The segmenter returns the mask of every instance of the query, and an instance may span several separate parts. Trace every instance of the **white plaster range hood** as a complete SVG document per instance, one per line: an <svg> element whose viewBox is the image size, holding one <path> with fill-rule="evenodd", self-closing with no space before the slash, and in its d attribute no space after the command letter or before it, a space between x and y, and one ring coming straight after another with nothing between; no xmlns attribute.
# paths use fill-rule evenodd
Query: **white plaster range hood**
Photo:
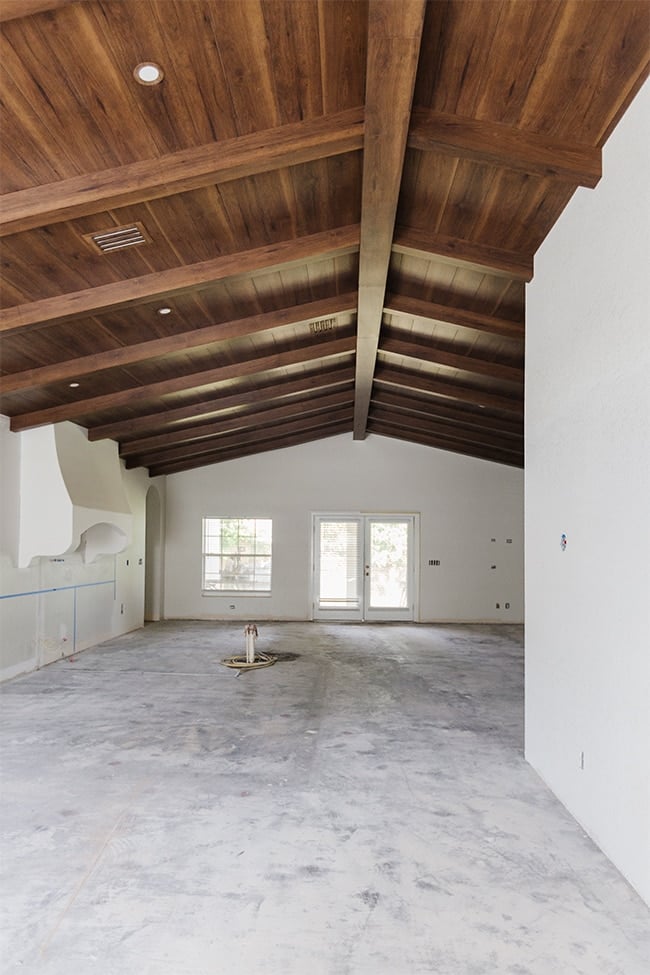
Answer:
<svg viewBox="0 0 650 975"><path fill-rule="evenodd" d="M101 554L112 554L123 550L132 540L132 516L124 487L117 444L112 441L89 442L85 430L70 422L28 430L20 434L19 515L15 560L18 567L26 567L36 556L58 556L80 551L85 562L91 562Z"/></svg>

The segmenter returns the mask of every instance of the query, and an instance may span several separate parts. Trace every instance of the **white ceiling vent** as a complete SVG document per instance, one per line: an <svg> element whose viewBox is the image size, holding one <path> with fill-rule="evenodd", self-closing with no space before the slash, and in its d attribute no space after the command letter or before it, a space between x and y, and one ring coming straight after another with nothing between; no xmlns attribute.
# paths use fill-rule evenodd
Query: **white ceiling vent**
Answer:
<svg viewBox="0 0 650 975"><path fill-rule="evenodd" d="M126 248L152 242L140 222L125 226L112 228L104 231L83 235L85 240L96 250L104 254L109 253Z"/></svg>

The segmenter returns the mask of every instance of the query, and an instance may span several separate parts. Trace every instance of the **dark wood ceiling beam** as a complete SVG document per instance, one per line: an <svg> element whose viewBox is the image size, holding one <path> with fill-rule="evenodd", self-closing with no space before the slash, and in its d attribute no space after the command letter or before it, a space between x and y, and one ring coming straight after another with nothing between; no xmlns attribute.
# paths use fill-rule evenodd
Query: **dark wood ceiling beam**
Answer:
<svg viewBox="0 0 650 975"><path fill-rule="evenodd" d="M424 340L410 338L410 333L404 333L404 337L392 328L382 336L380 352L393 354L424 361L428 364L442 366L523 385L524 379L524 369L487 360L471 355L465 355L440 349Z"/></svg>
<svg viewBox="0 0 650 975"><path fill-rule="evenodd" d="M420 371L416 371L385 365L381 361L376 369L375 381L397 386L402 389L411 389L465 403L523 416L524 407L523 396L510 397L464 384L453 380L432 376Z"/></svg>
<svg viewBox="0 0 650 975"><path fill-rule="evenodd" d="M417 229L397 226L393 246L394 252L455 265L461 265L485 273L529 282L533 277L533 256L528 255L485 244L447 236Z"/></svg>
<svg viewBox="0 0 650 975"><path fill-rule="evenodd" d="M427 419L413 414L407 416L371 403L369 417L377 422L389 425L395 429L400 429L429 436L442 437L466 443L476 444L488 447L496 447L504 450L520 453L523 448L523 441L517 442L502 439L500 435L470 428L460 428L454 424L438 420Z"/></svg>
<svg viewBox="0 0 650 975"><path fill-rule="evenodd" d="M359 245L359 225L353 225L266 245L246 251L223 255L204 262L152 273L122 281L0 310L0 332L5 334L53 324L73 318L117 310L158 298L170 298L178 294L208 288L212 283L243 274L254 275L324 257L332 258L356 251Z"/></svg>
<svg viewBox="0 0 650 975"><path fill-rule="evenodd" d="M354 366L338 363L333 366L325 366L302 374L296 379L283 378L280 385L275 377L251 388L231 392L232 387L228 387L219 395L209 399L196 400L179 407L147 414L142 414L137 417L95 426L88 429L88 440L93 441L109 438L117 439L141 436L143 432L161 430L190 419L196 421L201 417L208 419L225 410L257 403L276 402L307 391L324 390L352 382L354 378Z"/></svg>
<svg viewBox="0 0 650 975"><path fill-rule="evenodd" d="M425 9L425 0L371 0L369 8L369 31L366 76L366 124L364 148L359 279L359 290L354 439L364 439L379 337L398 197L400 188Z"/></svg>
<svg viewBox="0 0 650 975"><path fill-rule="evenodd" d="M333 411L324 419L322 415L303 417L278 424L274 426L263 426L246 431L239 431L233 434L215 437L207 441L198 441L187 444L128 457L125 465L129 469L137 467L169 463L211 453L220 446L224 449L254 444L286 435L305 432L352 421L353 407L351 402L344 407Z"/></svg>
<svg viewBox="0 0 650 975"><path fill-rule="evenodd" d="M355 336L349 336L344 338L305 343L290 350L227 364L208 370L164 380L147 385L134 387L103 395L81 399L30 413L19 414L11 418L11 429L16 431L70 419L88 416L100 411L124 407L133 407L137 404L146 403L164 396L212 385L227 379L234 379L317 359L348 354L354 350Z"/></svg>
<svg viewBox="0 0 650 975"><path fill-rule="evenodd" d="M499 433L500 435L516 439L522 439L524 434L523 419L515 420L495 416L487 411L471 412L462 408L458 403L446 404L441 402L439 398L432 396L415 396L395 387L386 386L376 381L374 382L371 403L371 409L376 405L398 410L408 415L422 416L434 420L449 422L461 429L473 428Z"/></svg>
<svg viewBox="0 0 650 975"><path fill-rule="evenodd" d="M504 451L498 448L467 444L466 442L437 436L428 436L393 427L385 422L370 420L369 425L369 432L375 434L452 452L514 467L523 468L524 460L522 453Z"/></svg>
<svg viewBox="0 0 650 975"><path fill-rule="evenodd" d="M35 14L52 10L78 1L76 0L0 0L0 22L26 17Z"/></svg>
<svg viewBox="0 0 650 975"><path fill-rule="evenodd" d="M310 398L296 397L284 405L250 409L218 419L152 436L129 441L120 446L120 456L125 457L137 454L142 456L151 451L206 439L212 439L216 436L237 430L244 432L276 421L319 413L344 406L351 406L353 401L353 389L350 383L348 388L328 391L321 395Z"/></svg>
<svg viewBox="0 0 650 975"><path fill-rule="evenodd" d="M364 107L357 107L337 113L293 123L206 145L180 150L163 156L8 194L2 198L0 213L0 237L10 234L197 189L356 150L363 148Z"/></svg>
<svg viewBox="0 0 650 975"><path fill-rule="evenodd" d="M8 393L75 378L79 379L100 371L150 360L157 357L197 348L219 342L289 325L298 326L314 320L355 312L357 299L356 293L350 293L275 311L226 322L110 350L0 377L0 391Z"/></svg>
<svg viewBox="0 0 650 975"><path fill-rule="evenodd" d="M398 316L420 319L424 321L446 323L486 333L524 341L525 329L523 322L513 321L450 306L437 304L409 296L391 294L386 297L385 312Z"/></svg>
<svg viewBox="0 0 650 975"><path fill-rule="evenodd" d="M345 421L340 423L303 433L280 437L276 439L267 439L262 442L246 446L236 447L226 450L220 450L208 455L203 455L183 461L178 461L173 463L151 466L149 470L152 477L171 474L262 453L304 444L340 435L349 432L352 428L352 421Z"/></svg>
<svg viewBox="0 0 650 975"><path fill-rule="evenodd" d="M414 108L408 142L408 147L424 151L434 151L524 173L530 175L556 179L591 188L596 186L602 176L602 153L598 147L563 142L532 132L523 130L506 124L435 112L422 108Z"/></svg>

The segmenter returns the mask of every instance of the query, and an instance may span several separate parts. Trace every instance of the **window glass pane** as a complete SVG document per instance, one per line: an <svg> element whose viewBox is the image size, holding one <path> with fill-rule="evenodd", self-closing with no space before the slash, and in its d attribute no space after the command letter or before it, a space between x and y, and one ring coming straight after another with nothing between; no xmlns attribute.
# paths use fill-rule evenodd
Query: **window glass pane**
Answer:
<svg viewBox="0 0 650 975"><path fill-rule="evenodd" d="M220 590L268 592L271 588L272 523L270 519L205 518L203 522L203 590Z"/></svg>

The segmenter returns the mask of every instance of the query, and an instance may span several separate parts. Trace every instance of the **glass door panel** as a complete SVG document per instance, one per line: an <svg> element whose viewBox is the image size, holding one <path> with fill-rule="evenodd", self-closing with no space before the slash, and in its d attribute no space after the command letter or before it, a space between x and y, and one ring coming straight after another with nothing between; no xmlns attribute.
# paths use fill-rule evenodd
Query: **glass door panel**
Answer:
<svg viewBox="0 0 650 975"><path fill-rule="evenodd" d="M314 615L316 619L362 619L362 545L361 522L358 517L338 517L328 518L319 516L316 520L315 530Z"/></svg>
<svg viewBox="0 0 650 975"><path fill-rule="evenodd" d="M415 618L414 516L345 515L321 516L314 516L314 594L313 613L315 619L358 620L411 620Z"/></svg>
<svg viewBox="0 0 650 975"><path fill-rule="evenodd" d="M414 616L414 565L413 550L414 516L393 517L365 516L366 559L365 566L365 597L364 618L368 620L412 620Z"/></svg>

